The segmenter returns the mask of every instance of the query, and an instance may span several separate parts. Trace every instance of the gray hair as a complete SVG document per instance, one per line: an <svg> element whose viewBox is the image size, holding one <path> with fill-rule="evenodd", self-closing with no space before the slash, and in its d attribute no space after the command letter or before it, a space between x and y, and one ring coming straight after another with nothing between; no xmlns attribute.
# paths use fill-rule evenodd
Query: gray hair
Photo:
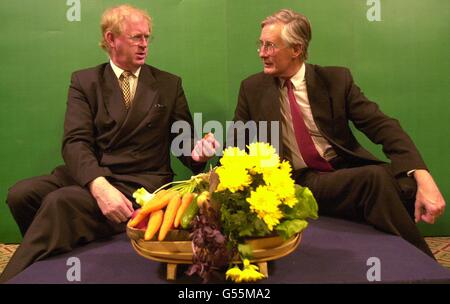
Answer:
<svg viewBox="0 0 450 304"><path fill-rule="evenodd" d="M267 25L277 23L283 23L284 25L281 35L282 40L289 46L300 45L302 53L300 58L304 61L306 61L308 54L308 49L309 43L312 37L310 24L306 16L295 12L289 9L283 9L267 17L262 21L261 26L263 28Z"/></svg>

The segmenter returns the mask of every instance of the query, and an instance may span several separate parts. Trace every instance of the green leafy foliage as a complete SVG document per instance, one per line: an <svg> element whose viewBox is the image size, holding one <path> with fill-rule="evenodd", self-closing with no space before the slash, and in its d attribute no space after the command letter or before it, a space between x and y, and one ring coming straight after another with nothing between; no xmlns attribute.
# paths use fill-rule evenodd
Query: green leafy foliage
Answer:
<svg viewBox="0 0 450 304"><path fill-rule="evenodd" d="M219 202L221 207L220 209L222 228L225 234L231 238L229 239L240 240L246 237L252 237L265 236L271 233L266 224L254 213L250 211L248 203L242 198L246 196L239 193L232 193L227 190L225 191L212 193L212 199Z"/></svg>
<svg viewBox="0 0 450 304"><path fill-rule="evenodd" d="M296 234L301 232L302 231L308 226L308 222L304 220L296 219L292 219L294 220L288 220L284 221L275 228L278 233L282 238L286 240L290 238Z"/></svg>
<svg viewBox="0 0 450 304"><path fill-rule="evenodd" d="M275 234L269 230L265 222L249 209L249 205L245 198L249 196L248 190L241 191L233 193L227 190L219 192L213 192L212 198L220 207L220 218L223 232L233 244L237 244L239 253L243 257L251 257L251 247L244 244L245 238L254 237L261 237ZM283 217L280 222L275 228L276 233L284 239L288 239L294 235L303 231L308 225L307 218L314 219L318 219L318 205L312 193L308 188L295 185L295 195L298 201L292 208L285 205L279 206L283 213Z"/></svg>
<svg viewBox="0 0 450 304"><path fill-rule="evenodd" d="M249 259L253 258L252 257L252 249L250 245L246 244L238 244L238 251L241 257Z"/></svg>
<svg viewBox="0 0 450 304"><path fill-rule="evenodd" d="M289 220L296 219L307 219L305 218L318 219L318 206L316 201L312 193L309 188L296 185L295 187L296 189L295 195L299 202L291 208L287 206L280 206L284 214L285 219Z"/></svg>

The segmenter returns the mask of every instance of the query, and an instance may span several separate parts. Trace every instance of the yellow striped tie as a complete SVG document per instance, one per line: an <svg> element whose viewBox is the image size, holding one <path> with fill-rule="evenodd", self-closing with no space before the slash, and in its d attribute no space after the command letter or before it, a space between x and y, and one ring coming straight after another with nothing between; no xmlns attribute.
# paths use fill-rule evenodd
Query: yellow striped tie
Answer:
<svg viewBox="0 0 450 304"><path fill-rule="evenodd" d="M125 103L126 110L127 109L129 109L132 100L131 99L131 93L130 82L129 80L131 76L131 74L129 71L125 71L121 74L120 79L121 87Z"/></svg>

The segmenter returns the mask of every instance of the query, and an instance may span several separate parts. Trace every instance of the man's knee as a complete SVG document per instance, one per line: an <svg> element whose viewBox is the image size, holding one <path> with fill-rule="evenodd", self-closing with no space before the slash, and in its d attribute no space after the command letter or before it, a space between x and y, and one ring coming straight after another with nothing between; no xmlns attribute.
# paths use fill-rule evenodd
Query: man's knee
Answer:
<svg viewBox="0 0 450 304"><path fill-rule="evenodd" d="M394 177L388 166L367 166L366 174L367 174L366 178L368 183L372 186L372 190L390 194L391 200L381 200L377 203L382 204L386 204L391 207L396 203L403 204L411 218L414 214L414 207L415 197L417 190L417 185L414 179L406 176L402 177Z"/></svg>
<svg viewBox="0 0 450 304"><path fill-rule="evenodd" d="M28 203L29 199L32 197L36 190L36 186L31 179L26 179L28 180L23 180L18 182L9 189L7 195L6 202L12 211L23 206Z"/></svg>
<svg viewBox="0 0 450 304"><path fill-rule="evenodd" d="M71 192L66 188L72 188L70 187L63 187L51 192L43 198L42 207L44 209L49 209L59 208L63 207L66 203L67 202L73 200L73 196Z"/></svg>
<svg viewBox="0 0 450 304"><path fill-rule="evenodd" d="M356 178L366 182L370 185L374 187L378 187L382 189L382 188L387 187L394 186L394 180L392 176L385 167L376 165L368 165L370 166L361 167L364 169L360 173Z"/></svg>
<svg viewBox="0 0 450 304"><path fill-rule="evenodd" d="M383 166L378 166L374 165L364 167L364 171L359 178L366 179L368 182L378 184L383 187L390 187L394 188L398 191L400 195L403 200L414 200L416 195L417 189L417 185L415 179L406 175L394 177L387 167Z"/></svg>

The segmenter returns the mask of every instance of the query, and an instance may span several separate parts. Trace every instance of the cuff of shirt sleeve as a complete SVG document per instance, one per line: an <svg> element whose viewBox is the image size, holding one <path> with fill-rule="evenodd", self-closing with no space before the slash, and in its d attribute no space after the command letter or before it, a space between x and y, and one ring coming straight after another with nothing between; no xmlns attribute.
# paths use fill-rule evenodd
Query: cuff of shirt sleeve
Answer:
<svg viewBox="0 0 450 304"><path fill-rule="evenodd" d="M407 174L408 177L412 176L413 174L416 170L417 169L415 169L408 171Z"/></svg>

